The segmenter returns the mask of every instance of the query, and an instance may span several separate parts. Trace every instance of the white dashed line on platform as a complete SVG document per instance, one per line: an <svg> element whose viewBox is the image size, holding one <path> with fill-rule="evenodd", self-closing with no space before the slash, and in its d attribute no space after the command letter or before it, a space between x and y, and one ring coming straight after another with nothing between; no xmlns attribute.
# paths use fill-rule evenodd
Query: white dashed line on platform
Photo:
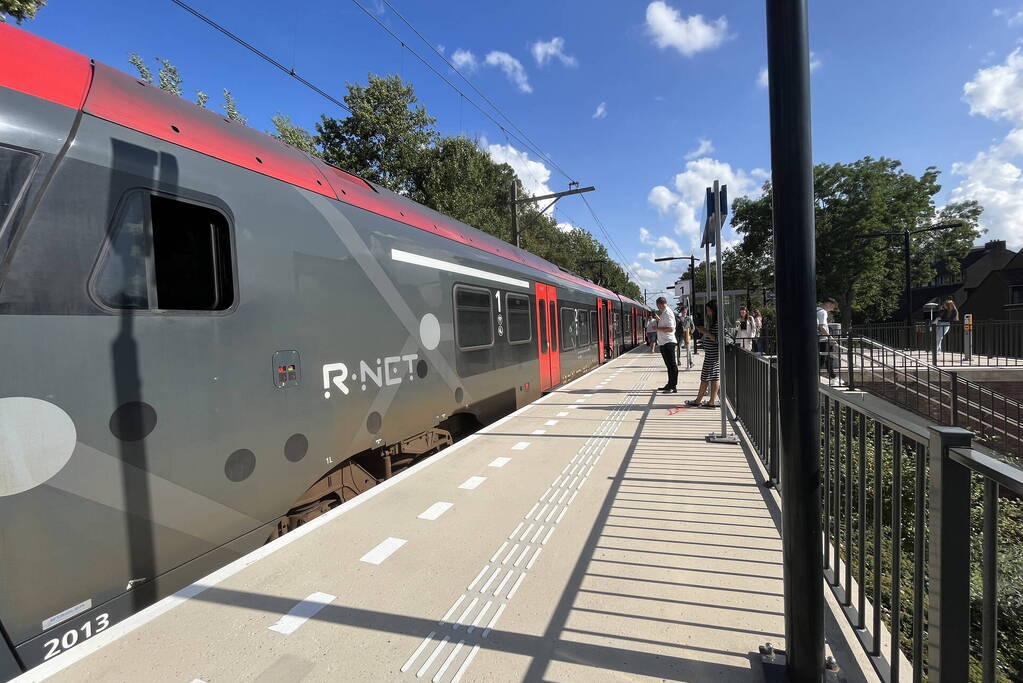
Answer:
<svg viewBox="0 0 1023 683"><path fill-rule="evenodd" d="M404 539L389 537L379 544L373 549L360 558L360 561L376 565L380 564L388 558L392 554L404 545L407 541Z"/></svg>
<svg viewBox="0 0 1023 683"><path fill-rule="evenodd" d="M511 450L524 450L530 446L530 442L518 442L513 446L512 446Z"/></svg>
<svg viewBox="0 0 1023 683"><path fill-rule="evenodd" d="M494 468L502 468L513 459L507 457L498 457L493 460L488 466Z"/></svg>
<svg viewBox="0 0 1023 683"><path fill-rule="evenodd" d="M418 518L421 519L433 521L437 519L453 506L453 504L448 502L437 502L419 515Z"/></svg>
<svg viewBox="0 0 1023 683"><path fill-rule="evenodd" d="M564 417L568 416L568 412L560 412L555 416L560 417Z"/></svg>
<svg viewBox="0 0 1023 683"><path fill-rule="evenodd" d="M313 616L336 599L336 596L319 592L315 592L295 605L287 614L282 616L276 623L269 627L270 630L286 635L290 635Z"/></svg>
<svg viewBox="0 0 1023 683"><path fill-rule="evenodd" d="M531 435L541 435L546 434L546 430L542 429L536 429L531 432Z"/></svg>
<svg viewBox="0 0 1023 683"><path fill-rule="evenodd" d="M548 420L545 422L545 426L554 426L558 424L558 420L557 420L551 419L553 420Z"/></svg>
<svg viewBox="0 0 1023 683"><path fill-rule="evenodd" d="M486 477L477 476L473 476L468 479L457 488L472 490L478 488L486 479Z"/></svg>

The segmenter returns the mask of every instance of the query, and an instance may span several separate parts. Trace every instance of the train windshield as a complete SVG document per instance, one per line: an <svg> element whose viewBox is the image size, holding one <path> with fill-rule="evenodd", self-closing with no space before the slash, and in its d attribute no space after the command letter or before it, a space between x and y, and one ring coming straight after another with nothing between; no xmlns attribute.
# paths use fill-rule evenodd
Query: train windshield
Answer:
<svg viewBox="0 0 1023 683"><path fill-rule="evenodd" d="M26 152L8 148L0 147L0 260L4 257L13 235L12 224L16 209L25 192L37 159L36 155Z"/></svg>

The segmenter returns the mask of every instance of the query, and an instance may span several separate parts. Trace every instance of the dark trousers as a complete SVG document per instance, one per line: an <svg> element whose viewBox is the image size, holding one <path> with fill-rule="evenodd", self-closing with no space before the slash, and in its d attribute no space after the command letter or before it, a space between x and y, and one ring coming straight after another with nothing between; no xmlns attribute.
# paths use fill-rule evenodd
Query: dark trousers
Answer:
<svg viewBox="0 0 1023 683"><path fill-rule="evenodd" d="M833 379L837 377L837 374L834 367L834 358L831 352L830 343L826 341L819 341L819 367L826 367L829 379Z"/></svg>
<svg viewBox="0 0 1023 683"><path fill-rule="evenodd" d="M666 387L674 389L677 388L678 368L676 361L676 357L675 353L676 343L660 344L660 351L668 372L668 379Z"/></svg>

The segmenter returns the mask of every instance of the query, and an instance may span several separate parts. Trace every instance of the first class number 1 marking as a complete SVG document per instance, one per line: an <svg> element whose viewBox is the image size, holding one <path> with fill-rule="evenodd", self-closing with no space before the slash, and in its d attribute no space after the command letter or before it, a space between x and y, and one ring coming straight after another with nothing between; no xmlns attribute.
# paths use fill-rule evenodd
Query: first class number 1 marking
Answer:
<svg viewBox="0 0 1023 683"><path fill-rule="evenodd" d="M66 631L61 637L48 640L45 644L47 651L44 657L44 661L50 659L58 654L75 646L81 640L85 640L109 627L109 616L106 612L84 623L80 627Z"/></svg>

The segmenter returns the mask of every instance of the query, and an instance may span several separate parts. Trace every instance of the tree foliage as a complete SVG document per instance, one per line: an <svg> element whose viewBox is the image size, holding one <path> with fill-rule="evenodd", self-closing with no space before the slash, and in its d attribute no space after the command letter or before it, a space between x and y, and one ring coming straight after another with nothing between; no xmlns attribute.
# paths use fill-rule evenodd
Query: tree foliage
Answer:
<svg viewBox="0 0 1023 683"><path fill-rule="evenodd" d="M0 23L6 23L6 16L10 16L14 18L17 24L21 24L25 19L33 19L40 8L46 5L46 0L0 0Z"/></svg>
<svg viewBox="0 0 1023 683"><path fill-rule="evenodd" d="M425 152L437 142L438 134L433 127L435 121L418 102L412 86L403 82L398 76L379 77L370 73L366 87L355 83L347 83L348 92L344 100L352 115L342 119L322 116L316 127L324 159L328 162L406 196L413 196L416 189L415 178L426 156Z"/></svg>
<svg viewBox="0 0 1023 683"><path fill-rule="evenodd" d="M901 238L866 237L877 232L904 232L951 219L962 220L963 225L953 230L919 234L910 241L913 284L925 284L934 278L936 263L953 270L980 234L978 223L981 208L974 201L950 205L937 215L932 197L940 190L937 168L928 168L918 177L903 170L898 160L866 157L848 164L818 164L814 169L817 278L818 297L834 296L841 304L843 325L850 325L854 315L862 319L878 320L889 317L898 306L904 289L904 266ZM771 183L766 183L760 198L740 198L734 202L732 224L743 239L735 251L749 263L750 256L762 255L749 266L760 265L756 272L745 276L751 282L773 287L773 260L766 256L774 253Z"/></svg>
<svg viewBox="0 0 1023 683"><path fill-rule="evenodd" d="M247 120L238 110L233 96L230 90L223 88L224 110L228 117L228 118L241 124L245 124Z"/></svg>
<svg viewBox="0 0 1023 683"><path fill-rule="evenodd" d="M311 155L320 155L315 138L306 130L294 124L289 116L279 113L271 117L271 121L274 127L274 131L270 135L298 149Z"/></svg>
<svg viewBox="0 0 1023 683"><path fill-rule="evenodd" d="M179 96L183 95L181 85L182 79L176 67L168 60L157 57L156 59L161 65L158 71L159 87L165 91Z"/></svg>

